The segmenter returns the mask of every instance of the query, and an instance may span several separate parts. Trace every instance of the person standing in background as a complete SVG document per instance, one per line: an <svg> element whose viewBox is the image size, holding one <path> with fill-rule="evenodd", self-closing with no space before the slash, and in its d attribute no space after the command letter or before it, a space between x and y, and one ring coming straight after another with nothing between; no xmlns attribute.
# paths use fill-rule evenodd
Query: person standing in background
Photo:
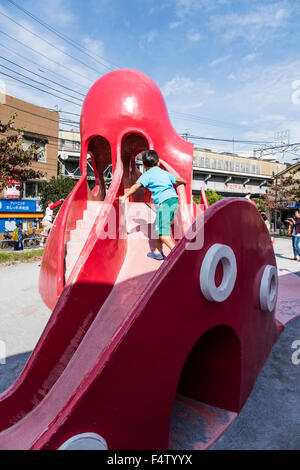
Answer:
<svg viewBox="0 0 300 470"><path fill-rule="evenodd" d="M22 224L19 222L13 232L13 236L14 250L15 251L23 250L22 235Z"/></svg>
<svg viewBox="0 0 300 470"><path fill-rule="evenodd" d="M292 237L292 242L294 257L293 259L296 260L300 261L300 210L297 209L295 213L295 217L286 219L286 223L287 222L290 224L289 231L291 231Z"/></svg>
<svg viewBox="0 0 300 470"><path fill-rule="evenodd" d="M40 244L40 246L45 246L45 242L53 225L53 210L61 204L64 200L62 197L60 200L55 203L54 204L52 200L47 201L47 206L45 211L45 215L42 221L42 225L43 229L41 233L42 240Z"/></svg>
<svg viewBox="0 0 300 470"><path fill-rule="evenodd" d="M265 212L261 212L261 216L264 221L267 228L270 233L270 228L271 228L269 220L267 214Z"/></svg>

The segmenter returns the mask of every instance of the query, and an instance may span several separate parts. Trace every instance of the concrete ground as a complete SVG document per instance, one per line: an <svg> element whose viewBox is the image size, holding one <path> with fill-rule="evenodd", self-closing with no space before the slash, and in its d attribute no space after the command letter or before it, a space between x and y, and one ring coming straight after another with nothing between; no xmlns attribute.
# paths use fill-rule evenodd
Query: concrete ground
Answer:
<svg viewBox="0 0 300 470"><path fill-rule="evenodd" d="M238 417L226 432L211 449L218 450L300 450L300 364L294 365L291 359L293 353L292 344L295 340L300 340L300 317L288 324L279 338L262 370L246 403ZM300 276L300 262L292 260L293 256L291 239L276 238L274 248L278 269L288 270Z"/></svg>
<svg viewBox="0 0 300 470"><path fill-rule="evenodd" d="M36 344L51 314L50 310L42 303L38 290L39 266L40 262L30 262L6 266L0 266L0 297L1 301L0 306L0 392L5 390L14 381L21 371L25 363ZM6 363L2 364L4 355L6 355Z"/></svg>
<svg viewBox="0 0 300 470"><path fill-rule="evenodd" d="M216 442L212 449L300 449L300 364L296 365L292 363L291 357L293 352L292 343L296 340L300 340L300 318L287 325L272 351L260 374L253 390L241 413L224 435ZM51 314L40 298L38 291L39 263L34 262L0 267L0 392L4 391L15 381L36 344ZM274 247L278 268L291 271L300 276L300 263L292 260L292 248L290 240L276 238Z"/></svg>

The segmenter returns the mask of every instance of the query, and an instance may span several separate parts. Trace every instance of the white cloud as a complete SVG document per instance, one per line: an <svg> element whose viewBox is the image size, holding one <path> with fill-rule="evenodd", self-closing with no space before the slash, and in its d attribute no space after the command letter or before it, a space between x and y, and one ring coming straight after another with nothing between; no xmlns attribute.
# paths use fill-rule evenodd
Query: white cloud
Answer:
<svg viewBox="0 0 300 470"><path fill-rule="evenodd" d="M227 61L231 58L231 55L225 55L227 56L223 56L216 59L212 61L209 65L209 66L214 67L219 64Z"/></svg>
<svg viewBox="0 0 300 470"><path fill-rule="evenodd" d="M87 49L89 54L96 56L103 56L104 54L104 45L103 41L99 40L96 40L88 36L85 36L82 41L85 48L86 49Z"/></svg>
<svg viewBox="0 0 300 470"><path fill-rule="evenodd" d="M48 0L44 2L40 2L39 7L43 14L41 15L45 20L45 15L48 21L54 22L55 25L65 27L72 25L75 20L75 16L71 9L71 7L67 8L68 1L64 0Z"/></svg>
<svg viewBox="0 0 300 470"><path fill-rule="evenodd" d="M144 50L154 41L158 34L156 31L150 31L142 36L140 39L139 43L139 47L143 50Z"/></svg>
<svg viewBox="0 0 300 470"><path fill-rule="evenodd" d="M214 94L214 90L207 83L200 79L193 80L189 77L186 77L177 75L170 80L162 87L162 92L166 98L171 95L194 95L196 100L199 94L204 95Z"/></svg>
<svg viewBox="0 0 300 470"><path fill-rule="evenodd" d="M254 60L256 60L254 59L258 56L254 53L251 53L247 55L244 58L244 60L250 62Z"/></svg>
<svg viewBox="0 0 300 470"><path fill-rule="evenodd" d="M175 29L181 25L183 23L180 21L176 21L169 23L169 28L171 29Z"/></svg>
<svg viewBox="0 0 300 470"><path fill-rule="evenodd" d="M199 32L194 30L191 30L187 32L187 36L188 40L192 42L196 42L200 40L201 36Z"/></svg>
<svg viewBox="0 0 300 470"><path fill-rule="evenodd" d="M60 84L82 93L86 92L92 83L93 77L98 78L97 74L78 62L76 56L81 57L61 39L57 38L34 23L22 17L14 16L16 21L35 34L35 36L19 26L0 16L0 28L16 40L11 39L6 36L1 35L1 44L7 47L5 55L8 59L17 63L28 69L56 82L58 84L50 83L42 78L14 66L15 71L25 75L29 78L22 77L9 71L4 72L37 87L47 91L45 93L8 77L4 77L8 94L40 106L52 107L58 104L60 108L69 111L80 113L80 107L62 99L78 102L72 98L49 88L53 87L69 95L77 96L81 101L83 97L75 92L61 88ZM1 6L1 10L9 16L13 16ZM88 64L89 58L83 57L82 60ZM31 81L30 78L45 84L44 85ZM100 41L96 50L100 51ZM74 58L67 56L65 52L73 56ZM55 96L51 94L60 95L61 99ZM15 55L11 50L21 55ZM2 64L10 67L9 63ZM67 15L63 20L67 22ZM49 41L49 45L43 40ZM96 47L95 43L90 45ZM23 45L14 40L20 41Z"/></svg>
<svg viewBox="0 0 300 470"><path fill-rule="evenodd" d="M291 17L293 9L290 3L284 2L277 2L266 5L260 5L251 11L245 14L232 13L220 15L214 15L210 17L210 28L212 32L219 34L226 39L230 41L236 38L240 37L248 41L257 43L262 42L269 38L272 38L276 30L287 24L287 20Z"/></svg>
<svg viewBox="0 0 300 470"><path fill-rule="evenodd" d="M175 0L176 11L176 15L182 20L188 16L193 14L194 12L202 10L206 11L210 11L216 9L220 5L226 4L228 0Z"/></svg>
<svg viewBox="0 0 300 470"><path fill-rule="evenodd" d="M230 73L227 77L227 79L232 80L236 80L236 77L234 73Z"/></svg>
<svg viewBox="0 0 300 470"><path fill-rule="evenodd" d="M214 92L214 91L208 83L202 79L194 79L190 77L176 75L162 86L161 90L167 102L168 109L173 110L172 115L172 119L175 119L177 125L180 121L186 127L188 121L191 126L191 120L194 121L194 127L200 124L196 119L177 114L179 113L185 113L198 112L200 108L203 108ZM178 113L174 115L174 110Z"/></svg>

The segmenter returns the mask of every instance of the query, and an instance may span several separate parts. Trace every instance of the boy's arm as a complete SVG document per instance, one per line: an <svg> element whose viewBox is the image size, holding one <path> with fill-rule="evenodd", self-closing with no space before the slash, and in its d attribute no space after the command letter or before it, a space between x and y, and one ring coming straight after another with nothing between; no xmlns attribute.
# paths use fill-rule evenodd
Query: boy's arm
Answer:
<svg viewBox="0 0 300 470"><path fill-rule="evenodd" d="M127 193L122 196L119 197L119 200L123 203L125 202L127 198L128 198L133 194L139 189L141 188L142 184L140 183L135 183L135 184L131 186Z"/></svg>
<svg viewBox="0 0 300 470"><path fill-rule="evenodd" d="M176 176L176 184L182 184L186 185L186 180L178 176L177 178Z"/></svg>

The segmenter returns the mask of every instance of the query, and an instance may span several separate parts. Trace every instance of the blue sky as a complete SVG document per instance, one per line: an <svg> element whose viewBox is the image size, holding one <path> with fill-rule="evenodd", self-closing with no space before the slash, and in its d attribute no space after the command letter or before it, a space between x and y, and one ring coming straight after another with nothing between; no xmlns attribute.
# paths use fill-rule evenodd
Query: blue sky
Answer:
<svg viewBox="0 0 300 470"><path fill-rule="evenodd" d="M71 89L64 92L81 99L74 91L84 94L101 75L117 68L130 68L142 71L155 81L164 95L173 125L178 132L188 131L195 135L228 139L265 140L273 141L275 132L290 129L290 142L300 142L300 1L284 0L149 0L24 0L13 0L18 4L84 48L89 55L84 54L6 1L0 1L0 30L7 34L0 33L0 71L29 82L2 66L8 67L58 89L56 85L17 67L12 62ZM80 113L80 107L17 82L0 74L0 79L4 81L7 93L46 107L58 106L65 111ZM252 152L252 145L199 141L202 147L248 154ZM285 158L291 162L292 154ZM8 16L24 28L7 18Z"/></svg>

